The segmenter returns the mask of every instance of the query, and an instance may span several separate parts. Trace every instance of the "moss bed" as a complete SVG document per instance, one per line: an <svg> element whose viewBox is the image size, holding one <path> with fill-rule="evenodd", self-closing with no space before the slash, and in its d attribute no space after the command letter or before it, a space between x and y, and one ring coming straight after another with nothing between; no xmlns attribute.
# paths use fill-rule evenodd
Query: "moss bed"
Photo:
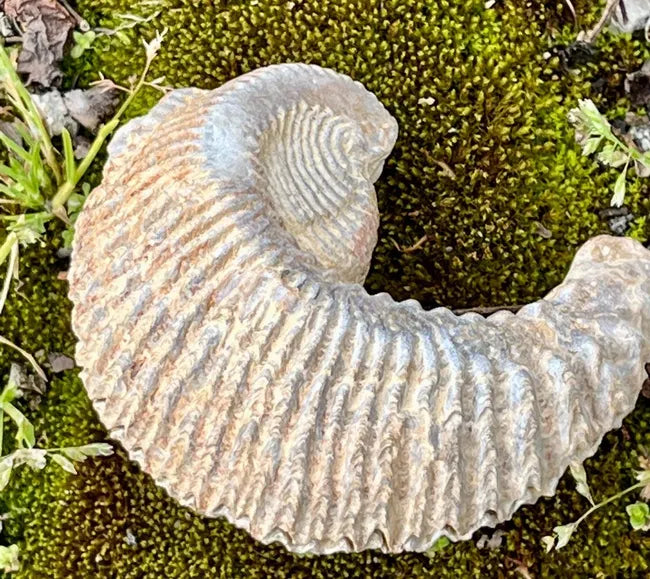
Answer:
<svg viewBox="0 0 650 579"><path fill-rule="evenodd" d="M629 107L623 93L623 78L650 56L646 42L627 36L601 35L595 60L571 72L558 47L571 43L577 31L566 2L498 2L488 10L483 0L417 0L169 1L139 7L125 0L81 0L77 10L95 26L115 26L118 13L161 14L152 21L125 32L130 44L113 36L98 39L82 59L66 63L66 82L86 85L101 72L121 84L142 68L141 38L151 38L155 29L170 28L151 76L166 75L166 85L212 88L239 74L270 63L300 61L322 64L353 76L378 95L400 124L400 138L377 187L382 219L379 242L367 286L370 291L386 290L398 299L413 297L428 305L463 307L515 304L537 299L562 279L579 243L608 229L598 212L608 206L616 174L581 156L565 116L580 98L592 98L601 109L620 116ZM0 498L5 513L2 542L19 542L22 562L21 577L318 577L533 576L648 576L650 536L630 529L622 502L611 504L585 521L565 548L546 555L540 541L554 526L574 520L588 507L568 475L561 480L556 496L524 508L499 528L505 533L501 547L479 549L474 540L451 545L431 557L412 553L390 556L375 552L317 557L292 555L278 545L264 546L223 520L208 520L179 507L119 451L115 456L83 463L75 477L52 465L38 473L22 469ZM57 277L67 264L55 256L61 237L53 231L50 245L24 252L20 287L15 286L0 322L0 333L30 351L74 353L65 283ZM62 446L104 439L106 435L97 419L75 370L55 375L40 406L29 414L45 445ZM609 434L586 467L597 501L632 484L640 444L650 447L650 402L642 398L622 429ZM650 214L648 181L629 181L626 203L636 217ZM573 0L582 29L596 22L601 6ZM143 114L160 95L152 90L137 100L130 115ZM650 231L637 222L628 233L646 242ZM3 348L0 361L5 372L15 355ZM399 251L426 236L426 240L416 252ZM538 222L553 233L549 240L539 235Z"/></svg>

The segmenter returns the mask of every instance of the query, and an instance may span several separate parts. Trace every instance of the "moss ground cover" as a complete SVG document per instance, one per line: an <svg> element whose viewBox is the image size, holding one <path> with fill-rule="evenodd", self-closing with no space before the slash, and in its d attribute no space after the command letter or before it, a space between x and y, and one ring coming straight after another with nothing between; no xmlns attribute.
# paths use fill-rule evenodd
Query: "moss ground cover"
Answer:
<svg viewBox="0 0 650 579"><path fill-rule="evenodd" d="M608 205L616 172L602 169L580 154L565 115L582 98L592 98L601 109L620 115L628 107L623 94L624 73L637 69L650 54L644 41L628 37L601 36L595 60L573 72L557 47L570 43L577 33L565 2L499 2L487 10L484 1L380 0L205 2L174 0L139 5L123 0L81 0L77 9L94 26L115 27L119 13L160 14L149 22L125 32L126 37L101 37L78 59L67 62L66 80L84 85L96 79L99 70L120 84L143 68L140 38L152 38L155 29L170 29L153 67L152 77L165 75L167 85L211 88L261 65L290 61L312 62L349 74L375 92L400 123L400 138L377 187L382 219L379 242L367 286L370 291L387 291L397 298L416 297L428 306L464 307L515 304L537 299L561 280L579 243L608 228L597 213ZM564 549L545 555L540 541L554 526L576 519L587 506L566 476L556 496L521 510L500 528L505 532L501 549L480 549L471 541L449 546L432 557L421 554L385 555L375 552L321 557L295 556L276 546L263 546L222 520L206 520L179 507L120 454L80 465L76 478L50 466L40 474L23 470L0 500L12 517L5 522L4 539L21 544L22 577L391 577L519 575L524 569L533 576L575 575L638 576L648 572L649 536L631 530L622 504L610 505L588 519ZM51 245L30 250L22 260L22 285L13 289L0 324L0 332L29 351L74 352L65 282L56 277L66 264L55 256L60 235L51 235ZM104 436L75 371L54 378L43 404L30 416L51 445L72 445ZM621 430L608 434L598 454L585 465L597 500L631 484L639 444L650 446L650 404L642 399ZM650 196L644 180L629 182L626 202L636 216L650 215ZM587 2L574 2L582 28L594 23L600 8ZM145 113L160 95L153 90L138 98L130 116ZM14 353L2 350L0 360L5 371ZM633 234L646 241L650 232L639 225ZM553 234L542 238L539 223ZM423 238L416 250L404 252ZM99 179L99 166L90 181Z"/></svg>

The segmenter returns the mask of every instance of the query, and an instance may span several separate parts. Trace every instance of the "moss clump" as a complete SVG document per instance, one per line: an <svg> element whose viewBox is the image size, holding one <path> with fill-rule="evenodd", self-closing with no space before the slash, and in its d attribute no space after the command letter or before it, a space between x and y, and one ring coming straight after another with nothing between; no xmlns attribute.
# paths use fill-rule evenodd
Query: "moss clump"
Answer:
<svg viewBox="0 0 650 579"><path fill-rule="evenodd" d="M168 0L157 20L129 32L130 45L113 38L98 40L83 61L68 62L70 79L79 73L82 84L96 79L98 70L122 84L143 65L138 34L150 39L154 28L170 30L154 67L153 76L165 75L167 85L212 87L258 66L285 61L305 61L332 67L361 81L383 101L400 123L401 137L377 188L383 222L368 289L459 307L513 303L536 299L561 280L579 243L606 229L597 212L608 204L615 175L600 169L578 151L565 115L579 98L593 97L604 110L623 111L622 79L649 55L643 45L627 37L601 39L599 64L586 66L578 73L566 73L552 46L570 41L574 34L564 2L499 3L486 10L484 0L435 2L422 0L202 2ZM76 478L50 466L42 473L23 472L1 499L13 517L6 523L6 540L21 542L24 577L393 577L518 575L517 567L526 568L532 576L641 574L647 571L648 536L630 530L623 507L614 503L587 520L566 548L545 556L539 540L556 525L576 519L587 506L566 477L556 496L520 510L503 528L506 534L500 550L478 549L473 541L449 546L431 559L422 554L384 555L375 552L302 558L275 546L263 546L222 520L207 520L180 508L120 454L82 465ZM30 350L73 351L64 283L56 280L60 265L51 246L29 252L23 264L25 299L13 293L0 332ZM53 381L48 395L33 417L52 445L75 444L105 437L75 372ZM586 464L597 499L631 484L638 444L650 445L648 401L641 401L623 430L608 435L599 454ZM95 25L110 25L119 13L134 11L128 0L82 0L78 10ZM634 215L647 215L650 210L645 182L630 183L629 205ZM594 22L599 8L574 1L584 27ZM158 97L153 91L139 100L132 114L144 113ZM408 247L426 234L427 240L417 252L403 253L394 246ZM549 240L536 234L536 221L553 232ZM646 240L648 226L640 224L633 235Z"/></svg>

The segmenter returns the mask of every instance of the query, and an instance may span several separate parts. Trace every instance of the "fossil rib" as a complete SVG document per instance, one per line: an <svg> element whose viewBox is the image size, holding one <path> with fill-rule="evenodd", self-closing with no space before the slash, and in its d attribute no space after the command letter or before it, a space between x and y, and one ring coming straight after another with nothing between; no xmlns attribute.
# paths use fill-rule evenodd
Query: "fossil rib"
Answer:
<svg viewBox="0 0 650 579"><path fill-rule="evenodd" d="M314 66L290 64L259 69L212 91L181 89L169 94L148 115L127 124L113 139L102 185L92 193L78 221L69 280L82 378L101 420L147 473L181 503L209 516L223 516L264 542L279 540L294 551L330 552L377 548L386 551L425 550L442 534L454 539L468 538L477 528L508 519L520 505L552 493L568 464L593 455L604 433L618 425L634 406L650 356L650 253L635 241L601 236L589 241L578 251L565 281L543 299L512 313L454 315L446 308L424 311L416 301L395 302L386 294L370 295L361 287L376 240L378 215L373 185L397 137L396 123L374 96L347 77Z"/></svg>

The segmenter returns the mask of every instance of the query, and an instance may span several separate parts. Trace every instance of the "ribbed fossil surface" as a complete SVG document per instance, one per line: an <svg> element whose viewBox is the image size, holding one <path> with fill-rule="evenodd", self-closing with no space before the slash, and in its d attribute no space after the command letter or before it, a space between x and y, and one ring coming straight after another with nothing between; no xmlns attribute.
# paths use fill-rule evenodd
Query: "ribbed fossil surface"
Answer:
<svg viewBox="0 0 650 579"><path fill-rule="evenodd" d="M394 302L388 294L370 295L360 285L367 273L379 221L373 185L397 136L396 123L373 95L347 77L313 66L290 64L259 69L210 92L184 88L170 93L146 116L129 123L114 136L102 184L90 196L78 221L69 280L82 378L101 420L134 460L178 501L207 516L224 516L263 542L280 541L294 551L425 550L440 536L465 539L480 527L508 519L520 505L552 493L568 464L593 454L605 432L618 426L634 406L650 356L650 253L635 241L602 236L589 241L578 252L564 282L544 298L513 313L455 315L444 307L425 312L416 301Z"/></svg>

